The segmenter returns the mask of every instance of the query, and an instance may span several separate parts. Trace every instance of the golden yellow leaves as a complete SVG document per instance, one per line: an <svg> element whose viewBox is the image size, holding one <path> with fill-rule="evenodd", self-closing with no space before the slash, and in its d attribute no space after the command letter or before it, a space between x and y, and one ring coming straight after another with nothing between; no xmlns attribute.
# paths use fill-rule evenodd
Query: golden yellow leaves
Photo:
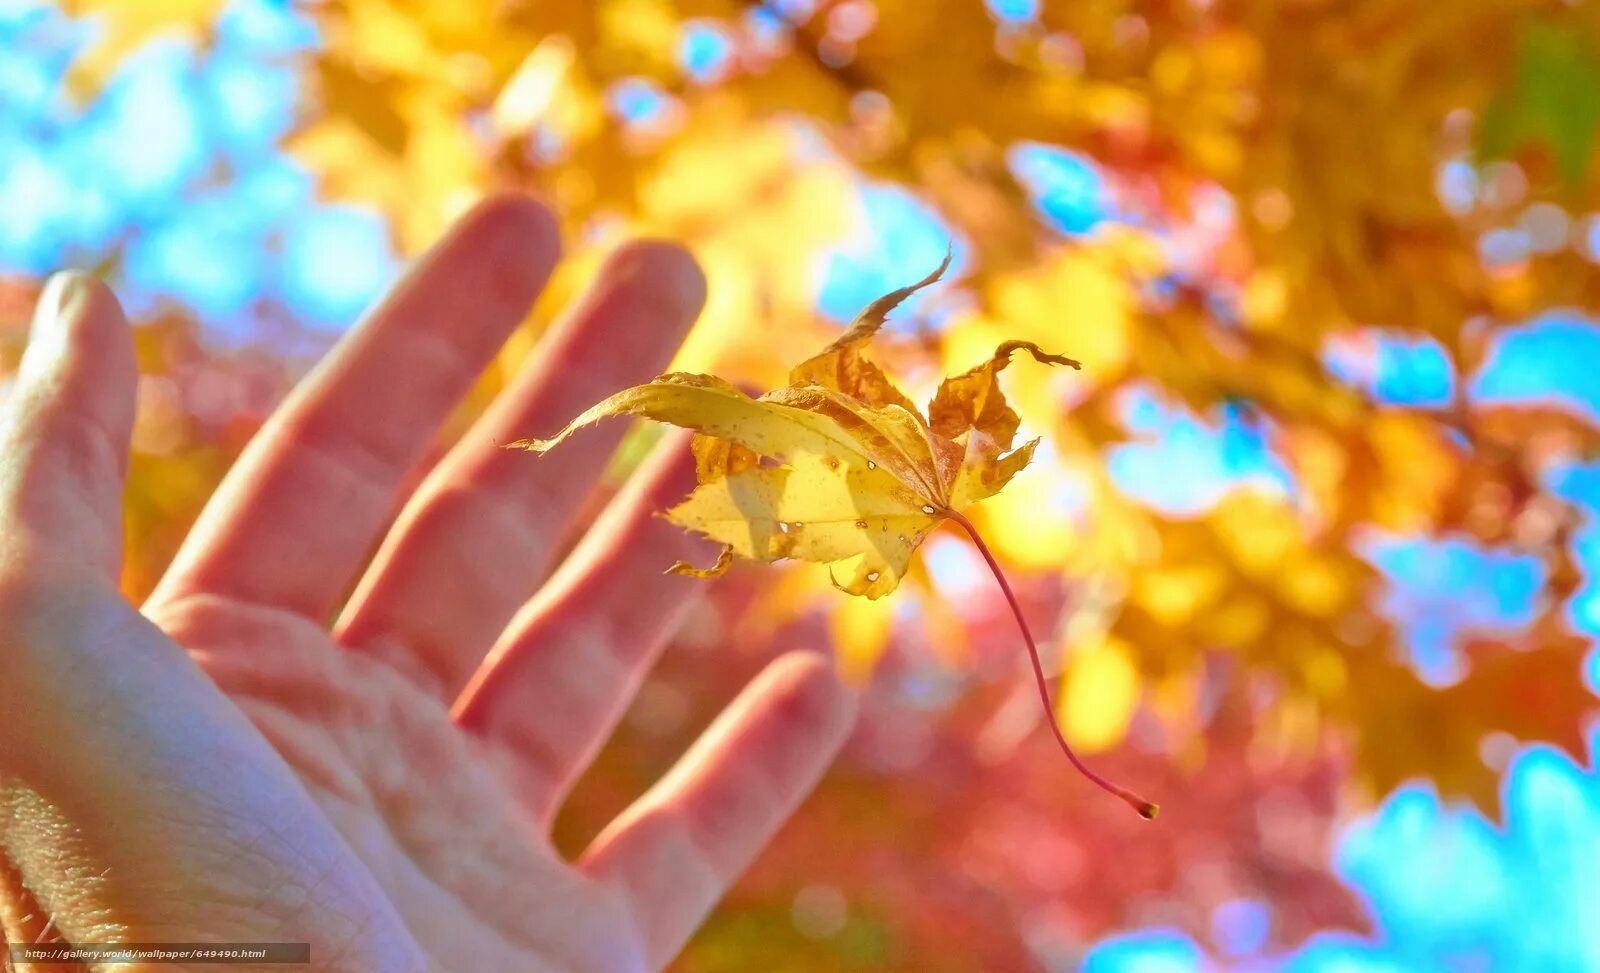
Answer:
<svg viewBox="0 0 1600 973"><path fill-rule="evenodd" d="M718 564L704 570L677 564L672 570L703 576L721 572L734 554L763 562L792 558L828 565L835 584L845 591L875 599L895 590L922 538L954 510L994 494L1028 463L1036 443L1010 449L1020 422L999 388L998 377L1016 351L1026 351L1041 363L1077 365L1030 342L1004 341L987 362L942 383L925 418L877 365L861 354L891 309L915 291L937 280L948 266L949 256L933 273L870 304L832 346L793 369L790 384L755 398L715 376L670 372L649 383L619 392L581 414L552 439L523 441L512 445L543 453L578 428L608 416L638 416L693 429L699 485L690 497L666 513L670 520L724 544Z"/></svg>
<svg viewBox="0 0 1600 973"><path fill-rule="evenodd" d="M194 40L206 36L226 3L222 0L142 0L136 3L106 3L89 0L69 0L61 5L65 12L74 15L94 14L102 19L93 44L74 60L67 81L74 94L86 100L96 94L127 56L158 36L176 36Z"/></svg>

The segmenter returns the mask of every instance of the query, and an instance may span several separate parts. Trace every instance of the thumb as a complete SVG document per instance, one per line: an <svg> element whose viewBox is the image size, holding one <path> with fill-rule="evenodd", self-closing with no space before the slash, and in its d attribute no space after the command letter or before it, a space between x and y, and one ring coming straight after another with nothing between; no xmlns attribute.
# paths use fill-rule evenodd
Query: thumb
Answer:
<svg viewBox="0 0 1600 973"><path fill-rule="evenodd" d="M14 390L0 411L0 572L76 574L95 570L115 584L120 570L122 538L122 500L135 407L137 372L132 336L116 299L104 285L83 273L65 272L52 277L40 297Z"/></svg>

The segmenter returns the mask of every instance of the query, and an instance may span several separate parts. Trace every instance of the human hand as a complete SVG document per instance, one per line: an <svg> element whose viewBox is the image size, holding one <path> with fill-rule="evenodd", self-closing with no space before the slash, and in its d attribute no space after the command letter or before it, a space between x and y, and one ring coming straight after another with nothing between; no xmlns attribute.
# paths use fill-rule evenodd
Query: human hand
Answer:
<svg viewBox="0 0 1600 973"><path fill-rule="evenodd" d="M550 429L612 390L646 380L664 367L700 308L705 284L689 256L665 242L629 243L608 261L594 287L550 333L522 375L428 475L390 523L399 487L440 424L525 313L557 259L557 234L549 213L525 198L498 197L465 218L300 385L244 451L142 612L118 594L122 501L137 376L130 334L111 293L82 275L58 276L46 290L15 388L0 414L0 916L8 942L309 941L318 970L631 971L662 968L821 773L852 725L854 702L820 657L793 652L759 675L671 771L570 863L551 848L548 825L704 582L661 573L674 560L700 557L701 545L651 513L686 492L693 477L681 439L668 442L631 480L552 575L560 545L621 434L615 426L587 432L552 460L504 451L495 444Z"/></svg>

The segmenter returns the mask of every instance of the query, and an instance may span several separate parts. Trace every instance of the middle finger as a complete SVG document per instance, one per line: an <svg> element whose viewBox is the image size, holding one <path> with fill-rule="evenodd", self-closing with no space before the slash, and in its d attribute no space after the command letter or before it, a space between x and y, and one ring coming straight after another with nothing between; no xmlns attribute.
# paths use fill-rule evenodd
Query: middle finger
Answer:
<svg viewBox="0 0 1600 973"><path fill-rule="evenodd" d="M625 423L609 424L574 438L558 457L540 458L502 448L497 444L551 429L613 391L649 380L667 366L699 312L705 293L704 279L692 257L676 244L641 240L621 247L604 265L596 281L577 307L547 335L525 371L424 481L401 514L334 630L343 645L377 650L433 683L446 699L461 688L515 612L550 569L561 540L627 427Z"/></svg>

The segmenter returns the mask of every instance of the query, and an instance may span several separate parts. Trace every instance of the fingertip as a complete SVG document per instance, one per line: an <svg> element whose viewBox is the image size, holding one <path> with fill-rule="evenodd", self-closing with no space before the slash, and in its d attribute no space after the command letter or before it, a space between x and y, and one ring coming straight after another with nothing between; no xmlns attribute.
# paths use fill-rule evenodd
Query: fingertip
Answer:
<svg viewBox="0 0 1600 973"><path fill-rule="evenodd" d="M481 262L492 274L490 284L500 302L518 306L530 304L539 294L560 256L562 247L559 221L550 207L534 196L516 192L500 192L487 197L476 205L464 216L451 233L452 240L466 249L468 258L474 263Z"/></svg>
<svg viewBox="0 0 1600 973"><path fill-rule="evenodd" d="M132 334L117 298L103 282L86 272L71 270L54 273L41 292L32 321L27 349L19 370L24 376L53 372L67 376L67 381L78 388L75 394L96 397L108 394L119 397L134 383L137 371Z"/></svg>
<svg viewBox="0 0 1600 973"><path fill-rule="evenodd" d="M549 205L535 196L520 192L504 191L489 195L473 207L463 221L464 226L470 226L476 232L527 251L558 253L561 246L561 233L558 219Z"/></svg>
<svg viewBox="0 0 1600 973"><path fill-rule="evenodd" d="M857 693L842 680L831 658L819 652L804 650L786 652L769 666L768 674L785 698L784 715L788 722L815 730L839 743L854 722L858 706Z"/></svg>
<svg viewBox="0 0 1600 973"><path fill-rule="evenodd" d="M655 294L664 299L676 316L692 321L700 312L706 300L707 284L705 276L698 262L689 250L674 241L654 238L638 238L624 243L613 252L603 272L605 279L636 280L649 286Z"/></svg>
<svg viewBox="0 0 1600 973"><path fill-rule="evenodd" d="M109 288L100 280L87 272L76 270L63 270L52 275L41 292L35 308L30 335L30 343L47 341L52 337L68 339L81 332L91 331L94 337L113 339L120 333L126 335L127 324L119 303Z"/></svg>
<svg viewBox="0 0 1600 973"><path fill-rule="evenodd" d="M77 294L76 319L72 326L75 333L98 346L109 344L120 345L127 353L120 358L134 371L133 334L119 300L109 286L102 280L86 273L72 272Z"/></svg>

